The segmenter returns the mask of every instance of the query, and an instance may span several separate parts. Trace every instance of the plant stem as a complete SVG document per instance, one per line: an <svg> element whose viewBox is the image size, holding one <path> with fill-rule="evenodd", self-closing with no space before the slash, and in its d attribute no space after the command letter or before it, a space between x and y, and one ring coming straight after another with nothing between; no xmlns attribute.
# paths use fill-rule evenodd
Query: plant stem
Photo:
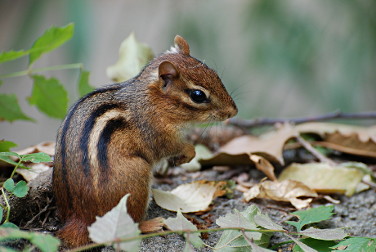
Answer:
<svg viewBox="0 0 376 252"><path fill-rule="evenodd" d="M90 249L91 249L102 246L107 246L112 244L116 242L116 243L127 242L135 240L139 240L147 238L172 234L191 233L204 233L220 231L229 230L237 230L247 232L271 233L278 232L282 232L286 233L288 231L282 230L260 230L239 228L233 227L235 228L228 227L230 228L215 228L211 229L191 230L167 231L166 231L155 233L140 235L132 237L126 238L117 239L113 241L103 242L104 243L91 244L72 249L73 250L69 250L66 252L75 252L84 251Z"/></svg>
<svg viewBox="0 0 376 252"><path fill-rule="evenodd" d="M10 178L14 178L13 177L17 169L22 162L22 156L19 156L19 161L13 170L11 174Z"/></svg>
<svg viewBox="0 0 376 252"><path fill-rule="evenodd" d="M3 187L2 189L1 187L1 189L5 203L6 203L6 208L7 212L5 221L4 222L4 223L9 222L10 214L10 206L8 200L6 196L6 194Z"/></svg>
<svg viewBox="0 0 376 252"><path fill-rule="evenodd" d="M7 74L0 75L0 79L2 79L16 77L28 75L35 73L46 71L62 70L69 69L82 69L83 65L82 63L74 63L72 64L59 65L53 66L40 68L32 69L28 69L23 71L15 72Z"/></svg>

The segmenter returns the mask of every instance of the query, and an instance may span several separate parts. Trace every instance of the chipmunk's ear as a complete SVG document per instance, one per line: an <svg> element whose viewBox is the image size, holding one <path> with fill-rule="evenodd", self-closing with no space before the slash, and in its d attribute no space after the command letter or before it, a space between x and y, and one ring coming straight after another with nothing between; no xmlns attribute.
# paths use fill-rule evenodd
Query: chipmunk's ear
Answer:
<svg viewBox="0 0 376 252"><path fill-rule="evenodd" d="M189 45L186 40L182 37L178 35L176 35L174 40L175 46L175 47L178 51L178 52L189 56L190 54L190 50Z"/></svg>
<svg viewBox="0 0 376 252"><path fill-rule="evenodd" d="M163 87L164 87L168 86L171 82L179 77L179 73L177 69L174 65L174 64L168 61L163 61L159 66L159 76L163 81L164 82Z"/></svg>

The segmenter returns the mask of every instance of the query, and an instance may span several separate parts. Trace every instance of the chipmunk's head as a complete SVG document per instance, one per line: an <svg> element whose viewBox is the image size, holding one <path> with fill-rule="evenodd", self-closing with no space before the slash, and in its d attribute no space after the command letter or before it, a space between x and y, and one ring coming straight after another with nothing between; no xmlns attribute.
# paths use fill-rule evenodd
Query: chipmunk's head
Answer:
<svg viewBox="0 0 376 252"><path fill-rule="evenodd" d="M188 43L182 37L177 35L175 38L175 46L165 53L153 60L149 67L152 67L156 81L150 86L151 96L161 105L165 108L166 113L170 114L172 118L180 119L185 122L192 121L204 122L205 121L221 121L232 117L237 114L237 108L233 100L225 88L221 80L215 72L202 62L190 56L190 51Z"/></svg>

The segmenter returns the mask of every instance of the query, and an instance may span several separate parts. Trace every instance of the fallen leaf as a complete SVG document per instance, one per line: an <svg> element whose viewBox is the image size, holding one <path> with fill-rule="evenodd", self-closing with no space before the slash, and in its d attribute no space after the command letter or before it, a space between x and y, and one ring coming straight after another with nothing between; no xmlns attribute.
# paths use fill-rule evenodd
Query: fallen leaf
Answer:
<svg viewBox="0 0 376 252"><path fill-rule="evenodd" d="M164 191L156 189L152 189L153 195L156 202L159 206L165 209L172 211L176 211L181 210L182 213L205 211L208 210L209 206L214 198L223 195L226 191L223 187L228 183L224 181L196 181L191 183L181 185L169 192Z"/></svg>
<svg viewBox="0 0 376 252"><path fill-rule="evenodd" d="M254 163L257 169L261 171L265 174L266 174L269 179L273 181L277 180L277 179L274 173L274 167L269 161L264 158L260 156L251 154L250 157L250 158Z"/></svg>
<svg viewBox="0 0 376 252"><path fill-rule="evenodd" d="M308 246L302 242L298 239L290 235L285 235L288 237L292 240L305 252L318 252L318 251Z"/></svg>
<svg viewBox="0 0 376 252"><path fill-rule="evenodd" d="M91 240L97 243L102 243L114 241L123 238L128 238L137 236L140 234L140 230L138 228L138 224L133 222L133 220L127 212L126 202L130 194L126 194L120 201L118 205L101 217L96 217L96 221L92 225L88 227L89 235ZM138 251L141 243L141 238L133 241L119 243L120 249L130 251Z"/></svg>
<svg viewBox="0 0 376 252"><path fill-rule="evenodd" d="M343 228L323 229L319 229L312 227L309 228L304 230L299 233L309 237L321 240L340 240L344 239L348 235L345 233Z"/></svg>
<svg viewBox="0 0 376 252"><path fill-rule="evenodd" d="M17 169L17 173L21 175L27 182L29 182L33 180L37 177L43 172L47 171L47 170L51 169L51 166L45 163L38 163L36 164L29 164L28 167L30 169Z"/></svg>
<svg viewBox="0 0 376 252"><path fill-rule="evenodd" d="M265 215L264 215L259 214L254 217L254 220L257 225L267 229L274 230L283 230L283 227L280 225L272 221L269 216Z"/></svg>
<svg viewBox="0 0 376 252"><path fill-rule="evenodd" d="M323 139L323 141L315 142L316 145L318 145L336 150L346 153L363 156L372 157L376 157L376 126L368 127L364 127L340 124L330 123L324 123L316 122L314 123L307 123L296 126L297 131L301 133L315 133L320 135Z"/></svg>
<svg viewBox="0 0 376 252"><path fill-rule="evenodd" d="M300 209L308 206L311 201L313 197L317 197L317 193L304 184L298 181L289 180L279 181L271 181L267 180L269 181L264 181L250 188L243 196L245 201L249 202L251 200L255 198L261 198L270 199L278 201L290 202L295 208ZM303 200L298 197L310 197L310 198Z"/></svg>
<svg viewBox="0 0 376 252"><path fill-rule="evenodd" d="M204 244L200 237L200 233L189 233L188 230L195 231L197 231L197 227L189 221L182 215L181 210L180 212L178 209L176 218L171 217L165 220L164 222L168 229L175 231L184 231L184 236L187 242L188 243L192 244L194 247L199 248L203 246Z"/></svg>
<svg viewBox="0 0 376 252"><path fill-rule="evenodd" d="M196 144L198 145L195 145L195 150L196 154L194 158L188 163L186 163L179 166L189 171L191 171L191 172L200 170L201 169L201 165L199 161L202 159L208 159L212 157L213 155L211 151L205 146L200 144Z"/></svg>
<svg viewBox="0 0 376 252"><path fill-rule="evenodd" d="M271 234L255 232L243 232L239 230L224 230L218 242L215 247L215 251L243 251L242 248L245 252L249 250L250 244L244 236L244 234L248 237L246 238L253 240L257 245L266 246L268 245ZM239 211L235 209L232 212L220 217L216 221L217 225L223 228L229 228L234 227L247 229L258 230L259 229L255 221L256 216L263 215L259 209L256 205L251 205L243 211Z"/></svg>
<svg viewBox="0 0 376 252"><path fill-rule="evenodd" d="M120 82L125 81L137 75L142 69L154 56L151 48L144 44L139 42L135 36L132 32L122 43L120 47L119 54L119 58L117 62L113 65L107 68L107 76L112 80L116 82Z"/></svg>
<svg viewBox="0 0 376 252"><path fill-rule="evenodd" d="M21 155L36 153L43 152L49 155L49 156L53 156L55 153L55 142L43 142L38 144L21 150L15 152Z"/></svg>
<svg viewBox="0 0 376 252"><path fill-rule="evenodd" d="M148 219L150 220L141 221L139 224L139 228L142 233L150 233L154 232L161 231L164 225L164 223L165 219L161 217L156 217L158 218Z"/></svg>
<svg viewBox="0 0 376 252"><path fill-rule="evenodd" d="M224 165L247 164L251 164L253 163L249 156L253 154L260 156L270 161L284 164L283 155L283 147L288 140L296 136L297 132L294 127L288 124L284 124L275 131L272 131L258 137L246 135L235 138L220 148L217 153L212 158L199 160L202 165Z"/></svg>
<svg viewBox="0 0 376 252"><path fill-rule="evenodd" d="M282 171L279 177L279 181L290 180L295 180L303 183L315 191L322 193L341 193L350 196L354 194L358 185L366 174L360 169L345 167L340 165L334 166L324 163L313 163L301 164L293 163Z"/></svg>

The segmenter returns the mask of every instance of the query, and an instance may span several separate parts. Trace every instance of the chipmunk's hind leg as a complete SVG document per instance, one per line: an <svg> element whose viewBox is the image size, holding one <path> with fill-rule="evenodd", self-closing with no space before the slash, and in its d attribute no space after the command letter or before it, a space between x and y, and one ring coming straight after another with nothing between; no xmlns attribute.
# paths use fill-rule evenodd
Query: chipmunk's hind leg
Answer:
<svg viewBox="0 0 376 252"><path fill-rule="evenodd" d="M88 236L89 235L87 227L89 225L82 220L77 218L72 218L68 219L62 228L57 232L57 236L62 240L63 244L64 245L69 248L72 248L84 245L91 243L91 241Z"/></svg>

